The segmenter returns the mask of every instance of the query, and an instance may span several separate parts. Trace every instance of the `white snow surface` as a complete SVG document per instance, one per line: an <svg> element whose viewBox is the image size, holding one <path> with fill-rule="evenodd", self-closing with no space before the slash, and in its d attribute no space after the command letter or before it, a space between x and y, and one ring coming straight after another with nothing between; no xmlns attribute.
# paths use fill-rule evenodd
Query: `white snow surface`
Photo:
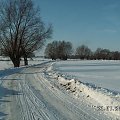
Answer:
<svg viewBox="0 0 120 120"><path fill-rule="evenodd" d="M113 91L117 94L118 93L120 93L120 61L107 61L102 60L90 61L79 61L75 60L71 61L72 60L68 61L57 62L55 66L57 71L58 71L72 78L75 78L85 83L89 83L89 84L98 86L99 87L105 88Z"/></svg>
<svg viewBox="0 0 120 120"><path fill-rule="evenodd" d="M57 71L57 75L58 73L59 75L58 79L60 83L61 84L72 91L74 91L76 96L79 96L80 92L80 90L83 94L92 98L96 101L102 106L106 109L106 107L111 106L111 112L119 116L120 116L120 110L116 111L115 110L114 106L120 107L120 74L119 76L120 70L120 61L61 61L60 62L56 62L54 65L53 70Z"/></svg>
<svg viewBox="0 0 120 120"><path fill-rule="evenodd" d="M79 79L75 79L75 74L72 76L64 71L61 72L60 66L64 66L70 62L74 63L74 61L69 61L65 62L61 61L58 62L41 59L35 59L29 61L30 65L26 67L23 66L19 68L13 68L11 61L0 61L0 116L0 120L120 120L120 108L116 111L111 110L108 111L98 108L102 106L105 107L106 105L114 107L115 106L120 106L120 97L118 93L116 94L112 93L106 89L93 87L92 85L86 84ZM76 67L79 64L75 61Z"/></svg>

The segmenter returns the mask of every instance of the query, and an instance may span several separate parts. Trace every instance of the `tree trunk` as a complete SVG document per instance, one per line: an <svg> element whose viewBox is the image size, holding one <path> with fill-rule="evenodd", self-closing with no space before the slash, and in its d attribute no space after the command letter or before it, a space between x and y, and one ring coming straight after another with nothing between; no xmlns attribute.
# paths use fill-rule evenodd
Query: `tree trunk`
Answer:
<svg viewBox="0 0 120 120"><path fill-rule="evenodd" d="M9 56L15 68L16 67L20 67L20 56L18 56L14 57L14 55L10 55L12 56Z"/></svg>
<svg viewBox="0 0 120 120"><path fill-rule="evenodd" d="M25 66L28 65L28 61L27 56L24 56L24 64Z"/></svg>
<svg viewBox="0 0 120 120"><path fill-rule="evenodd" d="M12 61L14 65L14 67L20 67L20 59L14 59L16 60L12 60Z"/></svg>

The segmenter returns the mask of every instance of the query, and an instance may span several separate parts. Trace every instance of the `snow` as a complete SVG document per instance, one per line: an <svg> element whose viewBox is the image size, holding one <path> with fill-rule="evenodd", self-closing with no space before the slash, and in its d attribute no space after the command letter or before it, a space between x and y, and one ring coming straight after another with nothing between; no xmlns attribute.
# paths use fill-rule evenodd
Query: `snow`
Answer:
<svg viewBox="0 0 120 120"><path fill-rule="evenodd" d="M90 87L88 87L88 86L84 84L79 82L80 81L75 81L74 79L68 80L67 80L62 77L58 77L59 83L63 86L65 86L66 90L70 90L71 92L75 92L74 95L78 97L81 93L81 91L83 95L84 94L87 98L87 96L92 98L97 101L97 102L101 104L101 106L104 106L104 110L107 106L120 106L120 97L119 95L115 96L114 96L110 93L106 93L105 91L100 89L100 90L96 88L97 89ZM114 111L110 111L117 115L120 115L120 111L116 111L112 110Z"/></svg>
<svg viewBox="0 0 120 120"><path fill-rule="evenodd" d="M93 84L100 87L109 89L115 92L116 92L120 93L120 74L120 61L99 61L95 60L97 61L69 61L57 62L55 66L56 67L55 69L60 72L70 77L75 78L85 83Z"/></svg>
<svg viewBox="0 0 120 120"><path fill-rule="evenodd" d="M82 93L81 92L85 95L92 98L99 103L102 107L103 105L105 110L108 107L106 106L111 106L113 107L111 111L113 113L119 116L120 116L120 110L115 111L115 106L120 107L120 81L119 77L120 67L120 61L66 61L61 61L63 62L58 62L54 65L53 69L58 71L59 75L58 79L60 84L66 87L66 90L69 90L68 89L73 92L75 92L75 94L73 95L80 96L78 95ZM72 77L76 79L77 80L71 79L67 79ZM110 83L115 83L113 84ZM83 75L84 73L84 77Z"/></svg>
<svg viewBox="0 0 120 120"><path fill-rule="evenodd" d="M13 66L11 62L9 61L5 62L7 61L0 61L0 70L2 70L10 68L10 67L13 68Z"/></svg>
<svg viewBox="0 0 120 120"><path fill-rule="evenodd" d="M80 74L78 65L84 66L84 61L51 61L43 58L38 59L34 58L33 60L29 60L30 65L26 67L22 66L19 68L13 68L11 61L5 60L1 61L0 68L1 68L0 75L0 120L81 120L79 119L86 120L120 120L120 111L106 111L98 110L97 106L120 106L120 100L119 91L115 92L115 93L111 90L96 86L93 82L90 84L83 82L79 75ZM99 62L99 66L104 65L102 64L108 64L108 60L104 63L104 61L85 61L89 63L89 67L86 63L86 68L83 70L90 69L94 69L94 65L97 65ZM111 65L118 65L118 61L111 61ZM67 74L70 72L64 70L71 69L69 68L74 68L69 71L73 74ZM72 72L72 70L76 71L78 72ZM21 61L21 65L23 64Z"/></svg>

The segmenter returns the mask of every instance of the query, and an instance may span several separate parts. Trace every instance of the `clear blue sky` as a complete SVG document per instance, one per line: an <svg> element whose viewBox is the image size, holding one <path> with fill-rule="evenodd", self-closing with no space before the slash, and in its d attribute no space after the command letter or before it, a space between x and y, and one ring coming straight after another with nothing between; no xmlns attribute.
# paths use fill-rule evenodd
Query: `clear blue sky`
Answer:
<svg viewBox="0 0 120 120"><path fill-rule="evenodd" d="M41 16L44 22L48 23L52 23L53 27L53 36L52 40L64 40L69 41L73 43L74 47L80 46L82 44L88 45L92 50L94 50L99 47L103 48L107 48L111 50L119 50L120 52L120 0L34 0L36 4L40 7L41 11Z"/></svg>

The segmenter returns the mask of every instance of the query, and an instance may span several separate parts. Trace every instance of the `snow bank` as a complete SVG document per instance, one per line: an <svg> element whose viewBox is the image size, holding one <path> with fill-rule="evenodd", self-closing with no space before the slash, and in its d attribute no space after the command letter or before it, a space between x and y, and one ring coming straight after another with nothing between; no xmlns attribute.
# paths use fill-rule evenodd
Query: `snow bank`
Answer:
<svg viewBox="0 0 120 120"><path fill-rule="evenodd" d="M62 77L63 76L58 76L58 81L60 84L61 85L65 87L66 89L67 90L72 92L77 97L79 97L81 94L87 97L91 97L92 98L104 107L105 110L108 106L109 107L108 110L109 111L119 116L120 116L120 108L119 110L120 104L120 97L119 93L118 95L114 95L113 97L113 94L109 92L106 92L106 90L101 88L102 89L98 89L93 87L88 86L81 82L73 79L69 80ZM118 110L117 108L118 106ZM111 107L113 108L110 108Z"/></svg>
<svg viewBox="0 0 120 120"><path fill-rule="evenodd" d="M67 87L66 88L66 90L70 90L71 92L75 92L76 90L76 81L74 79L68 80L66 80L62 77L58 77L58 78L60 85Z"/></svg>

